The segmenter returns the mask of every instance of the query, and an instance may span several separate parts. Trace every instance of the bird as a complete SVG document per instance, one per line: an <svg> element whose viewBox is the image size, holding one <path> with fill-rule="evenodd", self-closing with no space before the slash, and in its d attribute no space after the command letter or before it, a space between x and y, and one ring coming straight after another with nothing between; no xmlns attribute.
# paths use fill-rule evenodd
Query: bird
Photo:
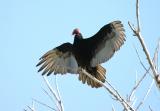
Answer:
<svg viewBox="0 0 160 111"><path fill-rule="evenodd" d="M113 21L103 26L97 33L90 37L86 38L84 38L82 34L78 28L74 29L72 33L74 37L74 39L73 44L72 44L68 42L62 44L50 50L43 55L39 60L40 60L36 66L40 67L38 71L38 72L42 71L42 75L46 75L48 76L52 74L56 75L57 74L61 74L63 75L68 73L73 74L77 74L79 75L78 79L84 84L87 84L93 88L98 88L103 86L99 83L85 75L83 71L79 72L78 69L81 68L94 77L100 81L104 83L106 79L106 70L101 64L108 61L115 53L115 52L119 50L126 40L125 31L124 27L121 21L117 20L118 21Z"/></svg>

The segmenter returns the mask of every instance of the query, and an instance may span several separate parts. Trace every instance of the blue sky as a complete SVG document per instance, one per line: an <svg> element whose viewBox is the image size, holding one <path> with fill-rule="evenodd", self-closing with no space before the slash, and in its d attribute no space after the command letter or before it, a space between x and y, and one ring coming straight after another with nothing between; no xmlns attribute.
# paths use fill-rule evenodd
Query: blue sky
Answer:
<svg viewBox="0 0 160 111"><path fill-rule="evenodd" d="M50 105L54 105L43 92L42 88L46 87L41 76L37 71L36 65L40 56L47 51L65 42L73 42L73 37L71 34L73 29L78 27L81 31L84 37L89 37L96 33L102 26L114 20L121 20L123 23L126 30L126 41L124 46L115 54L113 58L103 65L107 70L107 78L120 92L125 97L130 92L135 80L135 74L141 76L145 71L141 66L134 49L133 44L136 46L144 63L148 67L145 57L137 39L132 36L132 32L127 23L129 21L136 24L135 15L135 0L99 0L95 1L91 0L86 1L82 0L77 1L73 0L68 0L66 1L60 0L0 0L0 48L1 52L0 57L1 76L0 81L0 110L7 111L22 111L26 106L31 104L33 97ZM102 88L98 89L93 89L79 82L76 75L67 74L69 75L58 76L58 82L64 105L66 111L86 111L90 110L94 111L98 111L102 110L111 111L111 106L114 105L116 110L118 111L121 106L111 99L110 94ZM159 0L152 0L152 2L140 0L140 9L142 29L142 33L152 57L157 41L160 36L159 22L160 18L159 12L160 8L159 6L160 2ZM150 94L146 102L142 107L143 111L148 110L148 104L156 111L160 108L159 104L160 94L154 85ZM142 96L151 82L151 78L148 74L148 76L136 94L138 101ZM37 104L36 106L39 111L43 111L44 107ZM53 75L48 77L52 83L54 79Z"/></svg>

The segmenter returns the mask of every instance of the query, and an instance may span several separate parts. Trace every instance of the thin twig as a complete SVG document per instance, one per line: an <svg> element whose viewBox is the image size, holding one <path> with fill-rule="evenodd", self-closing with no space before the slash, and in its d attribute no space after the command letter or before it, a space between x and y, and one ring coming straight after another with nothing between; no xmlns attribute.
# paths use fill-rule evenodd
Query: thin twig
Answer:
<svg viewBox="0 0 160 111"><path fill-rule="evenodd" d="M142 105L147 98L150 92L154 82L154 81L153 79L145 95L142 100L138 105L136 109L136 111L141 107L139 106L143 106Z"/></svg>
<svg viewBox="0 0 160 111"><path fill-rule="evenodd" d="M149 104L149 107L150 111L154 111L153 110Z"/></svg>
<svg viewBox="0 0 160 111"><path fill-rule="evenodd" d="M137 0L136 5L136 12L137 24L138 25L137 30L138 34L140 31L140 25L139 12L139 0Z"/></svg>
<svg viewBox="0 0 160 111"><path fill-rule="evenodd" d="M131 24L128 20L128 24L133 32L134 32L135 35L133 36L135 36L137 32L136 31L136 30L132 24L131 26Z"/></svg>
<svg viewBox="0 0 160 111"><path fill-rule="evenodd" d="M50 95L46 90L42 88L44 93L48 96L55 105L58 110L59 110L59 106L57 102L56 100L55 102L55 98L54 100L53 96Z"/></svg>
<svg viewBox="0 0 160 111"><path fill-rule="evenodd" d="M112 111L116 111L114 107L114 105L112 105Z"/></svg>
<svg viewBox="0 0 160 111"><path fill-rule="evenodd" d="M131 106L134 107L137 101L137 99L134 95L134 98L132 102Z"/></svg>
<svg viewBox="0 0 160 111"><path fill-rule="evenodd" d="M153 62L154 62L154 66L158 73L159 70L159 66L158 62L160 62L158 60L160 48L160 40L159 38L157 46L155 50ZM156 83L157 86L157 88L158 86L160 91L160 74L159 72L156 76L155 78L157 85Z"/></svg>
<svg viewBox="0 0 160 111"><path fill-rule="evenodd" d="M140 63L145 70L148 71L148 70L143 63L138 52L137 48L136 48L134 44L133 46L135 50L137 55L140 62Z"/></svg>
<svg viewBox="0 0 160 111"><path fill-rule="evenodd" d="M34 101L32 101L32 106L26 106L32 111L36 111L34 105Z"/></svg>
<svg viewBox="0 0 160 111"><path fill-rule="evenodd" d="M109 82L110 81L105 80L105 81L112 89L119 97L120 99L128 104L119 93Z"/></svg>
<svg viewBox="0 0 160 111"><path fill-rule="evenodd" d="M51 93L52 93L56 100L56 104L58 105L56 105L59 111L64 111L61 100L60 99L55 91L55 89L54 91L50 84L46 78L46 77L43 76L43 78L45 82Z"/></svg>
<svg viewBox="0 0 160 111"><path fill-rule="evenodd" d="M139 36L138 37L140 41L144 51L146 55L148 61L152 70L154 77L157 75L157 72L154 66L149 53L148 49L147 49L143 39L140 33L138 34Z"/></svg>
<svg viewBox="0 0 160 111"><path fill-rule="evenodd" d="M57 110L46 104L35 99L33 99L34 101L48 108L52 110L57 111Z"/></svg>
<svg viewBox="0 0 160 111"><path fill-rule="evenodd" d="M149 72L150 68L150 66L148 69L146 68L141 60L140 56L138 52L138 51L134 45L133 45L139 60L142 66L146 71L139 81L138 81L131 91L130 95L129 96L129 101L130 101L132 96L138 87L146 76Z"/></svg>
<svg viewBox="0 0 160 111"><path fill-rule="evenodd" d="M157 48L157 71L159 71L159 63L158 65L159 61L158 63L159 60L159 56L160 46L160 39L159 37Z"/></svg>
<svg viewBox="0 0 160 111"><path fill-rule="evenodd" d="M57 81L56 77L57 78L56 74L55 76L55 80L54 80L57 93L58 98L61 99L61 98L58 86Z"/></svg>
<svg viewBox="0 0 160 111"><path fill-rule="evenodd" d="M144 74L141 78L133 88L131 91L130 95L129 96L129 101L135 91L138 87L142 81L143 81L147 74L149 70L148 68L148 71L144 73Z"/></svg>
<svg viewBox="0 0 160 111"><path fill-rule="evenodd" d="M62 100L61 97L60 92L58 86L56 76L55 78L55 85L56 87L57 95L60 101L59 102L59 103L61 107L60 106L61 110L61 111L65 111L64 110L63 104L61 100Z"/></svg>
<svg viewBox="0 0 160 111"><path fill-rule="evenodd" d="M54 96L57 101L59 101L59 99L55 91L54 89L53 91L53 89L48 81L44 75L43 78L47 86L51 92Z"/></svg>
<svg viewBox="0 0 160 111"><path fill-rule="evenodd" d="M53 103L55 103L56 106L56 104L54 98L44 89L42 88L44 93L46 94Z"/></svg>
<svg viewBox="0 0 160 111"><path fill-rule="evenodd" d="M160 40L159 38L157 45L155 49L154 56L153 60L154 66L158 73L158 59L160 47Z"/></svg>
<svg viewBox="0 0 160 111"><path fill-rule="evenodd" d="M35 111L35 109L29 106L27 106L31 111Z"/></svg>

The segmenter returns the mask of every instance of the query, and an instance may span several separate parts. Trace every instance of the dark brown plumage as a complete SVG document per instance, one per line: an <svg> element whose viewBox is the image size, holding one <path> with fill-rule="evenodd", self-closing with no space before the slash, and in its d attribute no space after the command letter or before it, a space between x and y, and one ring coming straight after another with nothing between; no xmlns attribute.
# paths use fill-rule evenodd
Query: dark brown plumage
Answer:
<svg viewBox="0 0 160 111"><path fill-rule="evenodd" d="M93 87L97 88L102 86L101 85L88 77L85 74L77 72L79 67L84 69L90 74L99 80L103 82L105 82L105 77L106 71L100 64L105 62L107 61L114 55L115 51L119 50L122 45L124 44L125 38L124 30L123 26L120 21L114 21L102 27L96 34L89 38L84 39L82 35L79 30L80 29L75 29L72 34L75 35L74 42L73 44L69 43L65 43L49 51L40 58L40 62L36 65L38 66L41 65L40 69L37 71L42 71L43 69L42 75L46 74L49 75L52 73L57 74L64 74L68 73L77 74L79 73L79 79L82 83L86 83L92 87Z"/></svg>

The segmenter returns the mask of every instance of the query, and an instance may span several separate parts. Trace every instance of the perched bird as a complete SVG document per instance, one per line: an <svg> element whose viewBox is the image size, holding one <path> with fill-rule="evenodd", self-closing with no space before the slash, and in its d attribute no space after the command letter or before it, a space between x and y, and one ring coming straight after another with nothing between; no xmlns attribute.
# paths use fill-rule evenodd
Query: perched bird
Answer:
<svg viewBox="0 0 160 111"><path fill-rule="evenodd" d="M79 80L83 82L84 83L86 83L92 87L95 88L101 87L101 84L100 84L95 81L91 79L82 72L80 73L77 69L82 68L90 74L99 80L105 83L105 79L106 69L101 66L100 64L105 62L109 60L120 47L124 44L125 38L124 29L122 24L121 21L114 21L102 27L96 34L89 38L83 38L82 34L80 32L77 28L73 30L74 40L73 44L67 42L51 50L46 53L40 58L40 62L36 65L38 66L42 65L38 71L38 72L43 70L42 75L46 74L48 76L53 73L54 74L67 74L65 73L79 74Z"/></svg>

